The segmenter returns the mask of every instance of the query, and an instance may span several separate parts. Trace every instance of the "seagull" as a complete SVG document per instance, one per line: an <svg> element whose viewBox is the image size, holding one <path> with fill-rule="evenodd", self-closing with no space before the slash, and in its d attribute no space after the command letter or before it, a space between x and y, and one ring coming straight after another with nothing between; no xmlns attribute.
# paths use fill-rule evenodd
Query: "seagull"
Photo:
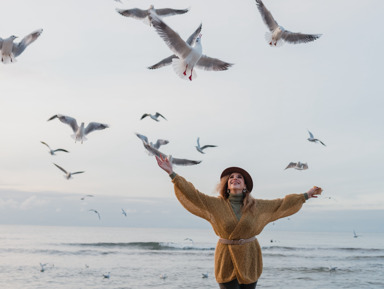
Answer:
<svg viewBox="0 0 384 289"><path fill-rule="evenodd" d="M308 167L307 163L303 163L299 162L295 163L296 162L290 162L286 168L285 169L285 170L289 168L293 168L297 170L304 170L308 169Z"/></svg>
<svg viewBox="0 0 384 289"><path fill-rule="evenodd" d="M311 142L318 143L316 142L320 142L323 146L326 146L323 142L316 138L315 139L313 135L308 129L308 132L310 136L307 140Z"/></svg>
<svg viewBox="0 0 384 289"><path fill-rule="evenodd" d="M150 144L143 143L145 148L152 154L160 158L167 158L172 164L177 165L181 165L185 166L194 165L201 163L201 161L199 161L184 159L174 158L170 155L168 156L156 149L149 145Z"/></svg>
<svg viewBox="0 0 384 289"><path fill-rule="evenodd" d="M138 133L135 133L143 142L144 143L148 144L156 149L159 149L160 147L160 146L168 144L169 142L168 140L160 139L157 140L156 143L149 142L147 137Z"/></svg>
<svg viewBox="0 0 384 289"><path fill-rule="evenodd" d="M153 115L148 113L144 113L141 118L141 120L148 116L152 119L156 121L160 121L158 119L159 116L166 120L168 120L165 117L158 112L157 112Z"/></svg>
<svg viewBox="0 0 384 289"><path fill-rule="evenodd" d="M208 272L206 273L202 273L202 278L208 278Z"/></svg>
<svg viewBox="0 0 384 289"><path fill-rule="evenodd" d="M197 139L197 146L195 146L197 150L198 151L203 154L205 154L203 150L206 148L211 147L218 147L215 145L204 145L202 148L200 145L199 136Z"/></svg>
<svg viewBox="0 0 384 289"><path fill-rule="evenodd" d="M189 241L193 243L193 240L190 238L186 238L183 240Z"/></svg>
<svg viewBox="0 0 384 289"><path fill-rule="evenodd" d="M159 277L164 280L168 277L167 274L161 274Z"/></svg>
<svg viewBox="0 0 384 289"><path fill-rule="evenodd" d="M54 149L56 150L51 149L49 145L46 143L42 141L40 142L45 145L49 148L49 152L51 155L55 155L55 152L60 151L68 153L68 151L64 149L58 148L60 149Z"/></svg>
<svg viewBox="0 0 384 289"><path fill-rule="evenodd" d="M0 36L0 48L1 60L4 64L17 62L16 61L16 57L17 57L25 50L27 46L34 42L41 34L43 30L44 29L39 29L29 34L22 39L20 43L16 43L12 42L18 37L13 35L12 35L6 39L2 39Z"/></svg>
<svg viewBox="0 0 384 289"><path fill-rule="evenodd" d="M127 217L127 213L126 212L122 207L121 211L122 209L122 214L126 217Z"/></svg>
<svg viewBox="0 0 384 289"><path fill-rule="evenodd" d="M291 32L285 29L276 22L269 10L268 11L261 0L256 0L256 4L264 22L271 31L266 33L266 38L270 46L280 46L283 44L283 40L289 43L295 44L302 43L310 42L315 40L319 38L322 34L307 34Z"/></svg>
<svg viewBox="0 0 384 289"><path fill-rule="evenodd" d="M82 142L87 140L86 135L96 130L102 130L109 127L107 124L104 124L96 122L91 122L86 126L88 127L84 127L84 122L81 123L80 128L78 125L76 119L71 117L59 114L56 114L48 119L47 121L53 120L53 119L57 118L62 122L69 125L72 129L74 133L74 134L70 136L77 141L81 141L81 144Z"/></svg>
<svg viewBox="0 0 384 289"><path fill-rule="evenodd" d="M72 175L77 174L84 173L85 171L72 172L68 172L64 169L58 165L54 163L53 164L66 174L65 177L67 179L73 178L72 177Z"/></svg>
<svg viewBox="0 0 384 289"><path fill-rule="evenodd" d="M87 197L94 197L94 195L91 195L89 194L84 196L80 199L83 200Z"/></svg>
<svg viewBox="0 0 384 289"><path fill-rule="evenodd" d="M44 272L45 270L45 266L49 265L46 263L42 264L41 262L40 264L40 268L41 266L40 272Z"/></svg>
<svg viewBox="0 0 384 289"><path fill-rule="evenodd" d="M154 27L159 35L178 58L173 58L172 61L173 68L177 75L184 79L188 79L191 81L197 76L194 70L195 66L200 69L217 71L226 70L233 65L215 58L212 58L202 54L201 37L202 37L201 33L195 40L195 44L193 47L187 43L173 30L158 17L155 13L151 12L149 17Z"/></svg>
<svg viewBox="0 0 384 289"><path fill-rule="evenodd" d="M329 272L332 272L330 273L335 272L336 272L337 267L334 267L330 266L329 268Z"/></svg>
<svg viewBox="0 0 384 289"><path fill-rule="evenodd" d="M103 276L105 279L109 279L110 277L110 272L106 273L108 274L103 274Z"/></svg>
<svg viewBox="0 0 384 289"><path fill-rule="evenodd" d="M98 211L93 209L88 210L91 211L97 214L100 221L101 217Z"/></svg>
<svg viewBox="0 0 384 289"><path fill-rule="evenodd" d="M172 60L179 57L174 54L172 55L149 67L147 68L150 69L157 69L172 64ZM192 47L195 45L197 37L201 33L202 25L201 23L200 25L191 36L187 39L186 43Z"/></svg>
<svg viewBox="0 0 384 289"><path fill-rule="evenodd" d="M352 237L357 238L362 235L357 235L355 231L353 231L354 236Z"/></svg>
<svg viewBox="0 0 384 289"><path fill-rule="evenodd" d="M116 8L116 11L122 15L127 17L131 17L135 19L143 20L145 24L151 25L151 22L149 18L151 11L157 15L163 17L165 17L175 15L183 14L187 13L190 9L185 9L179 10L170 8L154 9L154 5L150 5L149 9L145 10L142 10L137 8L125 10L123 9Z"/></svg>

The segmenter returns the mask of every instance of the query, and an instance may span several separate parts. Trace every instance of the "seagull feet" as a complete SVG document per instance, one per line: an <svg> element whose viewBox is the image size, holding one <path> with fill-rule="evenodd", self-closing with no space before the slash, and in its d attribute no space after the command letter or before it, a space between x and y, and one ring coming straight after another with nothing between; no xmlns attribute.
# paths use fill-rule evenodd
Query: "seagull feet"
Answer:
<svg viewBox="0 0 384 289"><path fill-rule="evenodd" d="M189 77L189 80L192 81L192 73Z"/></svg>
<svg viewBox="0 0 384 289"><path fill-rule="evenodd" d="M272 40L270 43L269 41L269 45L272 46Z"/></svg>
<svg viewBox="0 0 384 289"><path fill-rule="evenodd" d="M188 65L186 65L185 71L183 73L186 77L186 70L187 72Z"/></svg>

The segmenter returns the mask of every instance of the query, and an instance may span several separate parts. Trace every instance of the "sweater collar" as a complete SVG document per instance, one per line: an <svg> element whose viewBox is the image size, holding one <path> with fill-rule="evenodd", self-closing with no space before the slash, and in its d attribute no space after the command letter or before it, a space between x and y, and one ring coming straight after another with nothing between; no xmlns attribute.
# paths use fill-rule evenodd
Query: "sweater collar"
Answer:
<svg viewBox="0 0 384 289"><path fill-rule="evenodd" d="M242 194L229 194L228 200L232 203L238 203L242 204L244 198L244 194L240 193Z"/></svg>

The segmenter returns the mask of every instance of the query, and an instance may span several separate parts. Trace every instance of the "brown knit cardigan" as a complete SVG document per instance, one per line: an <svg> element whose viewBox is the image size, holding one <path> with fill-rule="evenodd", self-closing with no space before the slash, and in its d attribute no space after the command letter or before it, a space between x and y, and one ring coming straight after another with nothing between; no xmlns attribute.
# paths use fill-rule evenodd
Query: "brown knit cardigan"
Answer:
<svg viewBox="0 0 384 289"><path fill-rule="evenodd" d="M173 179L175 194L179 201L189 212L206 220L211 224L217 236L226 239L234 240L250 238L259 234L267 224L276 220L293 214L299 211L305 201L304 194L291 194L282 199L268 200L256 199L255 205L241 215L243 216L238 220L228 200L221 197L209 196L198 191L191 183L186 181L183 177L177 175ZM257 281L262 272L262 255L260 246L257 240L241 245L228 245L218 242L215 251L215 275L218 283L224 283L229 282L236 278L240 284L249 284Z"/></svg>

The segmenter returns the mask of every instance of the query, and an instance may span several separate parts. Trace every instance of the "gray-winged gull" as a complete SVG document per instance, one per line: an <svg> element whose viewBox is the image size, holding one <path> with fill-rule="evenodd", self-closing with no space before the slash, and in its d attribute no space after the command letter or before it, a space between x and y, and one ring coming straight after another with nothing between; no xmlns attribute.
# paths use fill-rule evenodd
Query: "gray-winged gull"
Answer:
<svg viewBox="0 0 384 289"><path fill-rule="evenodd" d="M86 171L70 172L66 171L65 169L54 163L53 164L63 172L65 173L65 178L68 179L72 178L72 175L76 174L80 174L85 172Z"/></svg>
<svg viewBox="0 0 384 289"><path fill-rule="evenodd" d="M195 146L197 150L198 151L203 154L205 154L205 152L203 150L210 147L218 147L215 145L205 145L201 147L200 144L200 139L198 136L197 141L197 146Z"/></svg>

